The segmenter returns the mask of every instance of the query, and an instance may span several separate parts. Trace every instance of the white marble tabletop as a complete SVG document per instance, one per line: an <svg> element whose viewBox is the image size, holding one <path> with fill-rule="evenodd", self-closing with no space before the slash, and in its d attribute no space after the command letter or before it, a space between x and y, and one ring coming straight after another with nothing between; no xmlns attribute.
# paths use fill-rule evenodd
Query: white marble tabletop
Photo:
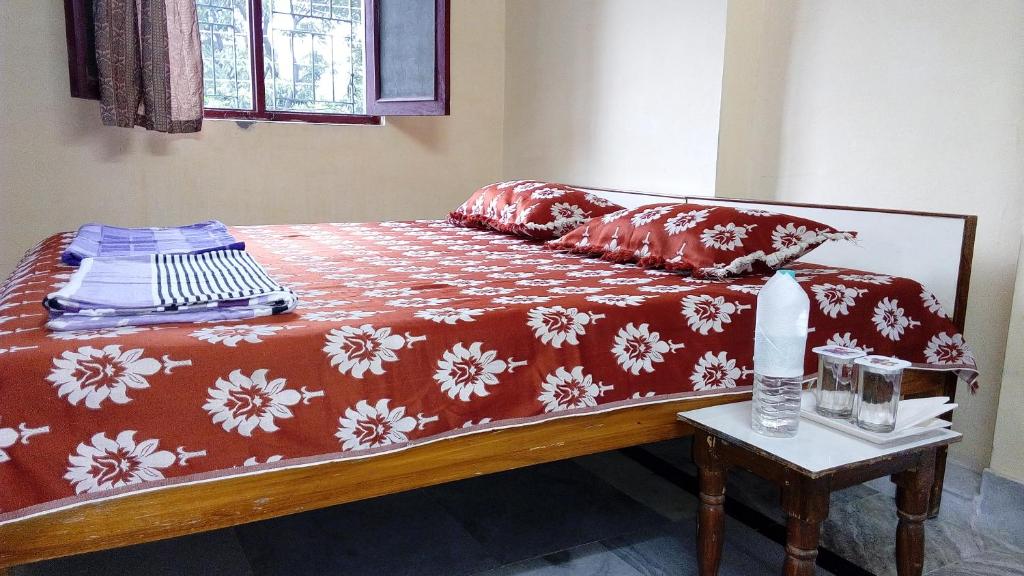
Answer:
<svg viewBox="0 0 1024 576"><path fill-rule="evenodd" d="M781 461L796 469L815 477L822 475L840 467L877 460L895 454L915 451L926 447L946 445L959 441L962 434L946 429L939 429L927 435L912 438L900 443L880 445L853 437L831 428L802 418L796 436L791 438L777 438L764 436L755 432L751 426L751 401L720 405L679 413L679 419L738 445Z"/></svg>

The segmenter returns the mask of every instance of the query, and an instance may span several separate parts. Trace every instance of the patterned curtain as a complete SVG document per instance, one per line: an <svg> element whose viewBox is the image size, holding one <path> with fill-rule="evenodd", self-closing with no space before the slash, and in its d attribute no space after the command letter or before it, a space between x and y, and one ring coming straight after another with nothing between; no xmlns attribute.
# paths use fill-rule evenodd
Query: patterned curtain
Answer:
<svg viewBox="0 0 1024 576"><path fill-rule="evenodd" d="M96 52L100 84L102 120L105 125L124 127L141 126L150 130L169 133L197 132L201 129L203 112L203 68L195 0L94 0Z"/></svg>

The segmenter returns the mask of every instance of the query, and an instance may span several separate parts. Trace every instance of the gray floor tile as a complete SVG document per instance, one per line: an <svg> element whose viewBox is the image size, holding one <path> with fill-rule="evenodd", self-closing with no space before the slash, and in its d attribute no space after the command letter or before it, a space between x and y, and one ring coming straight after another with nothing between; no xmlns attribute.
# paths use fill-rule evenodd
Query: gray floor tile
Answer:
<svg viewBox="0 0 1024 576"><path fill-rule="evenodd" d="M823 527L822 541L825 546L851 561L881 576L895 573L894 559L897 518L895 503L890 496L878 494L831 508L830 515ZM962 560L980 554L988 549L989 544L983 536L964 525L935 519L926 521L925 552L925 571L933 570L958 563Z"/></svg>
<svg viewBox="0 0 1024 576"><path fill-rule="evenodd" d="M615 554L599 543L591 543L541 557L511 564L481 574L480 576L641 576L641 574Z"/></svg>
<svg viewBox="0 0 1024 576"><path fill-rule="evenodd" d="M962 561L930 572L926 572L926 576L1024 576L1024 553L1018 552L1008 553L986 552L977 556Z"/></svg>
<svg viewBox="0 0 1024 576"><path fill-rule="evenodd" d="M960 525L969 530L973 530L971 523L976 519L977 505L977 495L968 497L958 493L946 491L943 494L938 516L938 519L951 523Z"/></svg>
<svg viewBox="0 0 1024 576"><path fill-rule="evenodd" d="M982 480L981 475L951 458L947 462L944 479L944 490L964 497L972 498L980 492Z"/></svg>
<svg viewBox="0 0 1024 576"><path fill-rule="evenodd" d="M834 491L831 495L830 504L834 506L847 504L865 497L877 495L877 491L867 485L861 484L849 487L845 489Z"/></svg>
<svg viewBox="0 0 1024 576"><path fill-rule="evenodd" d="M667 523L666 519L649 508L624 494L582 467L570 461L564 461L496 474L435 488L433 495L449 513L460 521L489 554L504 564L541 556L587 543L634 531L645 526L654 526Z"/></svg>
<svg viewBox="0 0 1024 576"><path fill-rule="evenodd" d="M256 575L347 576L422 576L435 575L454 576L470 574L499 565L464 528L426 493L419 490L238 527L239 540L248 555Z"/></svg>
<svg viewBox="0 0 1024 576"><path fill-rule="evenodd" d="M729 470L727 480L726 493L729 497L750 507L780 523L785 521L785 515L781 508L780 490L775 484L743 470Z"/></svg>
<svg viewBox="0 0 1024 576"><path fill-rule="evenodd" d="M634 499L669 519L675 521L687 518L695 518L697 511L697 499L677 485L654 473L642 465L618 452L606 452L575 459L575 462Z"/></svg>
<svg viewBox="0 0 1024 576"><path fill-rule="evenodd" d="M13 570L13 576L254 576L248 560L232 529L228 529L117 549L75 556L18 567Z"/></svg>
<svg viewBox="0 0 1024 576"><path fill-rule="evenodd" d="M978 526L1017 551L1024 552L1024 519L1021 514L1024 509L1024 484L1001 476L987 469L982 475L983 488L978 501Z"/></svg>
<svg viewBox="0 0 1024 576"><path fill-rule="evenodd" d="M642 530L633 534L604 541L605 545L641 574L648 576L688 575L697 573L696 526L693 521L681 521L666 527ZM727 520L720 573L724 576L776 575L781 571L785 549L738 522Z"/></svg>
<svg viewBox="0 0 1024 576"><path fill-rule="evenodd" d="M692 449L692 437L686 437L682 438L648 444L640 448L656 456L678 468L692 475L696 475L697 471L696 466L693 464L691 455Z"/></svg>
<svg viewBox="0 0 1024 576"><path fill-rule="evenodd" d="M864 484L868 486L880 493L888 496L894 498L896 491L895 484L891 482L890 477L881 477L870 480Z"/></svg>

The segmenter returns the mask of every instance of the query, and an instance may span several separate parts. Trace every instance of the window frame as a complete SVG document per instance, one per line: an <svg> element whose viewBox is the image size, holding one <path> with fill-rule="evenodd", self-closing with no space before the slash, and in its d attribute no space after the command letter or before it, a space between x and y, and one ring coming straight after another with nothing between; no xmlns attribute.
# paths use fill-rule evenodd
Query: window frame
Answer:
<svg viewBox="0 0 1024 576"><path fill-rule="evenodd" d="M383 125L384 116L446 116L450 114L450 0L435 0L435 89L433 97L381 99L381 79L379 73L380 43L377 11L382 0L364 0L363 20L365 29L364 51L366 114L341 114L326 112L272 111L266 110L266 86L262 24L263 0L247 0L250 8L250 59L253 77L253 109L210 108L204 107L204 118L216 120L222 119L249 122L278 122L371 125ZM70 91L72 97L93 100L101 99L95 51L95 34L92 10L94 0L64 0Z"/></svg>
<svg viewBox="0 0 1024 576"><path fill-rule="evenodd" d="M434 83L434 94L430 97L398 98L387 98L382 95L381 54L380 5L384 0L364 0L365 46L365 67L367 111L371 113L386 116L449 116L450 109L450 0L433 0L435 7L434 30L435 34Z"/></svg>
<svg viewBox="0 0 1024 576"><path fill-rule="evenodd" d="M204 106L204 119L217 119L260 122L289 122L366 125L382 125L382 116L363 114L344 114L317 112L275 111L266 109L266 68L264 51L263 10L263 0L248 0L250 11L249 23L250 45L250 62L252 66L253 84L253 109L209 108Z"/></svg>
<svg viewBox="0 0 1024 576"><path fill-rule="evenodd" d="M95 49L95 37L93 27L92 0L65 0L65 29L68 52L70 94L74 98L97 100L101 99Z"/></svg>

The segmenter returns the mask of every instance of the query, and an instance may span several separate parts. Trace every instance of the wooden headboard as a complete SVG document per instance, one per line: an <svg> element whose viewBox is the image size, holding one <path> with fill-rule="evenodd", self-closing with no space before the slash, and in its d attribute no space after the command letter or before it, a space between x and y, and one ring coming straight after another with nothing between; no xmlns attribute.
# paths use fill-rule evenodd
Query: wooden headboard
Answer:
<svg viewBox="0 0 1024 576"><path fill-rule="evenodd" d="M857 243L832 242L819 247L805 258L809 261L830 266L840 266L911 278L919 282L935 294L946 310L950 312L958 328L964 331L977 217L972 215L947 214L860 207L807 204L662 194L588 187L579 187L629 208L655 203L682 202L703 205L740 205L800 216L827 224L838 229L858 232Z"/></svg>

